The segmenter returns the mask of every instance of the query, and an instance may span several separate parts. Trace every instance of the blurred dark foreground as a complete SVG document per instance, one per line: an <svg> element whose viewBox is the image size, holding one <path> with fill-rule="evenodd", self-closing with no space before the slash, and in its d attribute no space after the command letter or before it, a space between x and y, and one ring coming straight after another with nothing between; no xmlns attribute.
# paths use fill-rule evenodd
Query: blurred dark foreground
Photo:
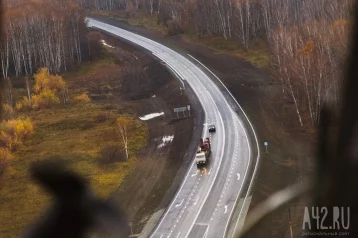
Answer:
<svg viewBox="0 0 358 238"><path fill-rule="evenodd" d="M312 198L311 203L306 205L302 212L302 231L299 237L358 237L358 4L356 0L352 21L352 32L350 41L350 48L345 66L345 73L342 86L340 109L337 116L326 102L321 112L321 119L318 138L318 145L316 149L316 165L317 170L313 179L303 189L298 186L294 189L286 189L285 195L296 194L293 198L288 199L289 196L281 198L280 204L275 207L276 210L283 205L298 196L308 192L308 196ZM254 237L251 232L256 229L260 229L260 222L264 217L269 218L269 215L261 211L264 209L270 210L270 203L263 202L262 208L255 211L255 215L245 221L243 237ZM292 229L287 233L287 237L293 237Z"/></svg>
<svg viewBox="0 0 358 238"><path fill-rule="evenodd" d="M127 222L123 213L115 206L106 201L101 201L95 197L85 180L63 166L63 164L57 161L43 162L35 164L31 167L31 175L33 179L50 193L55 199L53 205L43 216L39 221L37 221L25 232L24 237L30 238L61 237L86 237L95 232L100 232L104 234L109 234L115 231L116 237L124 237L128 228Z"/></svg>

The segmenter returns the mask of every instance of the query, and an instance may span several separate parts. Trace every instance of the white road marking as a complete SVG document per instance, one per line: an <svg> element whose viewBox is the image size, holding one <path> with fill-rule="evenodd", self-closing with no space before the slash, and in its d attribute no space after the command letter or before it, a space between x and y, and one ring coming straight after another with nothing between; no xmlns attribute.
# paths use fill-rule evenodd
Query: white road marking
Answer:
<svg viewBox="0 0 358 238"><path fill-rule="evenodd" d="M237 173L237 180L240 180L240 173Z"/></svg>
<svg viewBox="0 0 358 238"><path fill-rule="evenodd" d="M207 229L203 237L204 238L206 238L208 234L208 232L210 225L208 225Z"/></svg>
<svg viewBox="0 0 358 238"><path fill-rule="evenodd" d="M211 167L208 173L209 176L210 174L212 169Z"/></svg>
<svg viewBox="0 0 358 238"><path fill-rule="evenodd" d="M199 199L200 198L196 198L195 202L193 203L194 207L197 203Z"/></svg>
<svg viewBox="0 0 358 238"><path fill-rule="evenodd" d="M197 175L197 173L193 174L190 176L193 177Z"/></svg>
<svg viewBox="0 0 358 238"><path fill-rule="evenodd" d="M225 208L224 214L225 213L226 215L228 207L226 204L224 208Z"/></svg>
<svg viewBox="0 0 358 238"><path fill-rule="evenodd" d="M181 206L184 200L183 198L182 201L178 204L175 205L175 207L177 207Z"/></svg>
<svg viewBox="0 0 358 238"><path fill-rule="evenodd" d="M181 233L179 232L177 236L176 237L176 238L180 238L179 237Z"/></svg>

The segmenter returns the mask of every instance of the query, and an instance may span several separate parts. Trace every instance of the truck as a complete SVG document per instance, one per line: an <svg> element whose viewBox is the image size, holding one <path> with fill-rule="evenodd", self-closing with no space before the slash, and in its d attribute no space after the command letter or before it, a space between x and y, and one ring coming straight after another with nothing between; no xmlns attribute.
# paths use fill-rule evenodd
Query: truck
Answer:
<svg viewBox="0 0 358 238"><path fill-rule="evenodd" d="M206 168L206 167L208 163L208 159L211 153L211 146L210 139L208 138L206 138L206 140L200 139L200 144L199 146L196 154L195 159L197 166L198 169Z"/></svg>

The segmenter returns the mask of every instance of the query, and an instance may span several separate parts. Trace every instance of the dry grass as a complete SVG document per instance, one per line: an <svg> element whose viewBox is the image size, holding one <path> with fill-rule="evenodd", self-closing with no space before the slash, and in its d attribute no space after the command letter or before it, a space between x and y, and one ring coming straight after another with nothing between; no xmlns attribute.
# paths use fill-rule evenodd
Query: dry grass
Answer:
<svg viewBox="0 0 358 238"><path fill-rule="evenodd" d="M101 57L97 60L93 62L85 62L81 63L81 65L75 69L71 71L61 74L65 80L72 77L90 75L102 68L109 65L115 65L116 61L115 57L114 57L109 53L107 51L101 53Z"/></svg>
<svg viewBox="0 0 358 238"><path fill-rule="evenodd" d="M50 202L49 196L30 180L28 169L32 162L41 160L60 159L74 171L84 176L90 183L96 194L101 197L106 197L116 189L135 166L137 153L146 145L147 133L146 125L138 121L136 124L138 128L137 132L133 134L132 140L137 142L132 144L129 151L131 156L128 161L106 160L104 151L108 148L115 146L122 148L122 143L116 131L115 120L119 116L118 112L124 113L128 110L121 104L98 104L89 102L84 104L77 104L57 105L52 108L42 109L38 111L31 111L18 115L30 117L35 127L35 132L34 136L24 141L10 160L1 178L0 187L0 222L0 237L18 237L23 228L39 216ZM99 74L108 67L113 67L114 61L112 57L105 56L95 62L84 64L74 71L66 73L63 77L68 82L79 77L86 77L88 85L93 80L99 80L90 76L94 74ZM77 91L81 88L69 89L76 94L71 96L79 95ZM20 89L17 97L21 98L25 91Z"/></svg>
<svg viewBox="0 0 358 238"><path fill-rule="evenodd" d="M0 203L2 208L0 214L0 234L14 236L26 224L34 219L47 204L48 198L29 180L28 173L29 164L34 161L58 158L63 159L66 164L89 180L92 187L99 196L106 197L117 188L134 167L135 161L135 155L126 162L101 163L101 151L110 145L121 144L120 139L117 134L114 122L117 116L116 112L117 106L113 105L112 110L108 111L106 105L86 104L59 109L49 109L28 113L36 127L36 135L25 142L24 146L16 153L1 179L1 192ZM138 130L133 139L146 142L146 130ZM144 145L137 143L130 148L134 154ZM98 117L103 111L107 112L105 120L97 121Z"/></svg>
<svg viewBox="0 0 358 238"><path fill-rule="evenodd" d="M235 55L242 58L260 68L266 68L269 66L270 58L269 52L266 43L260 39L256 43L252 43L246 52L235 40L231 39L226 40L220 36L208 36L200 37L188 35L183 35L183 37L186 41L202 45L214 50L219 53L223 53Z"/></svg>

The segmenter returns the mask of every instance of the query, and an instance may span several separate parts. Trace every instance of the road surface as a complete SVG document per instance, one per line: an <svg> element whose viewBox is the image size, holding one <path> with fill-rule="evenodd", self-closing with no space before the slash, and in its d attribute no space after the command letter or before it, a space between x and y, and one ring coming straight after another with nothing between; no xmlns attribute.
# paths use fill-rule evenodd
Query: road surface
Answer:
<svg viewBox="0 0 358 238"><path fill-rule="evenodd" d="M198 173L194 162L194 158L183 181L171 203L152 232L150 238L161 238L198 237L217 238L229 235L229 224L239 230L238 220L242 220L245 216L241 214L245 205L249 206L244 202L237 202L241 199L245 199L248 195L248 188L252 183L258 160L257 153L253 153L252 148L258 149L256 134L255 138L255 144L250 143L247 130L254 134L252 127L244 129L248 119L239 117L233 108L238 106L228 102L227 98L222 91L212 80L213 75L205 73L202 65L189 55L183 55L163 45L144 37L91 18L87 18L87 25L120 37L144 48L161 60L179 77L183 84L187 82L199 99L205 114L205 122L202 138L211 137L212 142L212 152L206 173ZM216 125L216 133L209 134L207 126L212 123ZM238 211L240 219L235 219L235 224L231 224L234 211Z"/></svg>

